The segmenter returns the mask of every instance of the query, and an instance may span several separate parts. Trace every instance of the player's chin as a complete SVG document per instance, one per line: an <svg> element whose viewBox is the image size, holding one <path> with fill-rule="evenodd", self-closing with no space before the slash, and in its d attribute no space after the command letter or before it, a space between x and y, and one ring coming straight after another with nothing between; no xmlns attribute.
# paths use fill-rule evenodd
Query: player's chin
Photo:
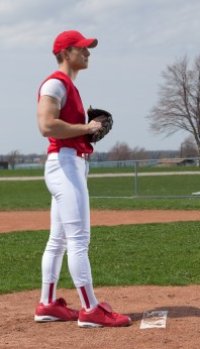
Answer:
<svg viewBox="0 0 200 349"><path fill-rule="evenodd" d="M84 66L84 67L79 68L79 70L83 70L88 68L88 66Z"/></svg>
<svg viewBox="0 0 200 349"><path fill-rule="evenodd" d="M84 63L82 65L81 69L87 69L88 67L88 61L84 61Z"/></svg>

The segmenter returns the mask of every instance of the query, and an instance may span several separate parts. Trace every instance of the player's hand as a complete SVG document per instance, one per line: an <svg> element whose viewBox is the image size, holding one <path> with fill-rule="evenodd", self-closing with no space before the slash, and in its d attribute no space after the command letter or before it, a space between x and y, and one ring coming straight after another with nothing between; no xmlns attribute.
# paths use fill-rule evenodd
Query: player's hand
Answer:
<svg viewBox="0 0 200 349"><path fill-rule="evenodd" d="M90 121L91 122L87 125L88 127L88 134L92 134L98 131L102 126L101 119L98 121L94 120Z"/></svg>

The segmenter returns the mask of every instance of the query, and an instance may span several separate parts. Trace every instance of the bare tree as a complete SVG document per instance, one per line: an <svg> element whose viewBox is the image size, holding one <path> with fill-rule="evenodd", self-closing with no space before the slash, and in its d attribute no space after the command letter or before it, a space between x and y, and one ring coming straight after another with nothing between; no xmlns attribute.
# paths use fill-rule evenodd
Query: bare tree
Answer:
<svg viewBox="0 0 200 349"><path fill-rule="evenodd" d="M108 160L139 160L148 158L146 150L143 148L136 147L133 149L132 149L125 143L123 143L117 142L111 149L108 153Z"/></svg>
<svg viewBox="0 0 200 349"><path fill-rule="evenodd" d="M132 151L131 159L138 160L147 159L148 157L148 155L145 149L146 148L143 148L135 147Z"/></svg>
<svg viewBox="0 0 200 349"><path fill-rule="evenodd" d="M13 150L15 151L11 151L8 155L7 157L9 165L10 165L12 169L15 169L15 166L18 160L20 154L18 150Z"/></svg>
<svg viewBox="0 0 200 349"><path fill-rule="evenodd" d="M160 87L158 104L153 108L148 117L151 121L151 129L156 133L164 133L168 136L175 133L180 130L183 130L189 133L193 138L196 144L198 151L198 155L200 155L200 56L195 59L192 67L190 69L187 57L185 57L174 64L167 66L166 70L162 74L164 81Z"/></svg>
<svg viewBox="0 0 200 349"><path fill-rule="evenodd" d="M198 156L198 152L196 144L193 136L189 136L181 143L180 150L180 157L187 158L192 157L196 157Z"/></svg>
<svg viewBox="0 0 200 349"><path fill-rule="evenodd" d="M132 151L132 149L125 143L123 143L117 142L111 149L108 153L108 160L127 160L131 159Z"/></svg>

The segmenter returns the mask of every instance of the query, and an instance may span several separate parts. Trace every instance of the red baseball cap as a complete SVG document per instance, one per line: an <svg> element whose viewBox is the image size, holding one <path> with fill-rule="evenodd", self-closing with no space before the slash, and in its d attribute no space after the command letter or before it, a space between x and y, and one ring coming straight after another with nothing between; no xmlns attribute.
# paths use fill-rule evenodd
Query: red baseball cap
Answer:
<svg viewBox="0 0 200 349"><path fill-rule="evenodd" d="M77 47L84 47L93 48L97 46L98 42L98 40L94 38L85 38L80 32L73 30L69 30L71 31L65 31L59 34L56 38L53 45L53 52L54 54L58 54L62 49L65 49L72 46Z"/></svg>

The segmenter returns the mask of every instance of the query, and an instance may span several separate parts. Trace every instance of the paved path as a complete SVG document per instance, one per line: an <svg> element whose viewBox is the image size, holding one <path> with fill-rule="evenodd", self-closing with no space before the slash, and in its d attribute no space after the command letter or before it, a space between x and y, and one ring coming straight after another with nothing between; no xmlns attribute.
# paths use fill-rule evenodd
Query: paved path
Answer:
<svg viewBox="0 0 200 349"><path fill-rule="evenodd" d="M200 171L167 171L163 172L141 172L137 173L137 176L141 177L156 176L165 176L184 175L200 175ZM19 176L4 177L6 176L0 176L0 181L29 181L42 180L45 178L42 176L23 176L17 177ZM135 173L133 169L133 172L127 173L107 173L89 174L88 176L89 178L93 178L112 177L135 177Z"/></svg>

